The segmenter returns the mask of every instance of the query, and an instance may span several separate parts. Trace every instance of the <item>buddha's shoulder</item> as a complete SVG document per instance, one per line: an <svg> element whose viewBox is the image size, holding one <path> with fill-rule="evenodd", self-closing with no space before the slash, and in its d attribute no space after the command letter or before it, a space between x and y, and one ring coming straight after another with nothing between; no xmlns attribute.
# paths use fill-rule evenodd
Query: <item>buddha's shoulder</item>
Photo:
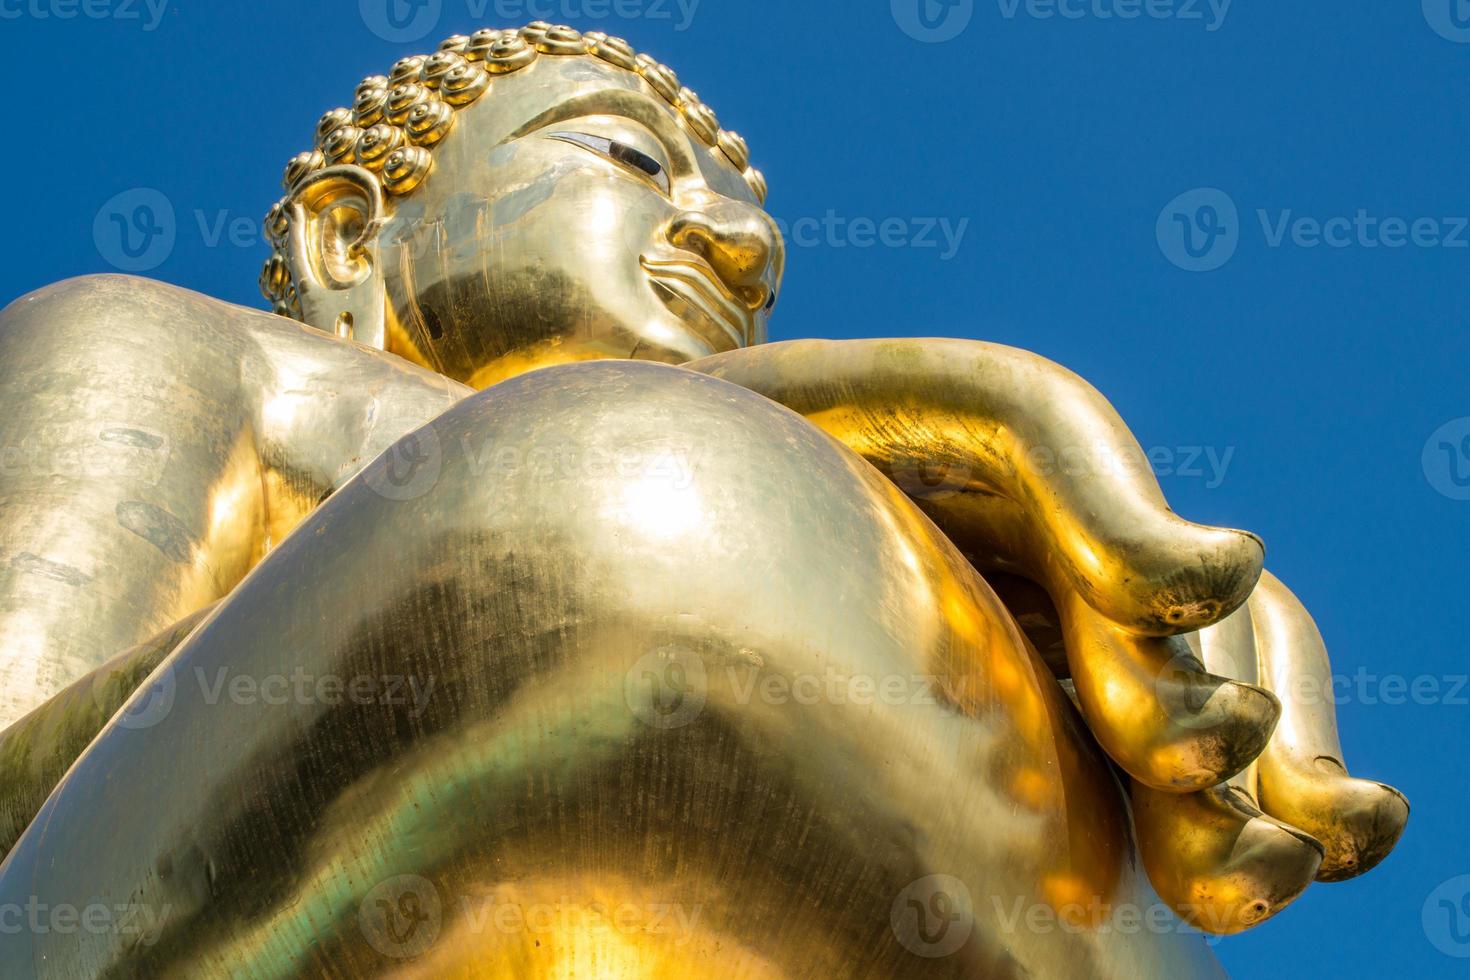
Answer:
<svg viewBox="0 0 1470 980"><path fill-rule="evenodd" d="M217 330L238 331L243 327L269 328L279 316L230 303L188 289L153 280L120 274L99 274L66 279L41 288L16 299L0 312L0 335L14 335L32 328L50 331L81 332L98 339L117 332L132 336L159 331L193 330L205 335Z"/></svg>

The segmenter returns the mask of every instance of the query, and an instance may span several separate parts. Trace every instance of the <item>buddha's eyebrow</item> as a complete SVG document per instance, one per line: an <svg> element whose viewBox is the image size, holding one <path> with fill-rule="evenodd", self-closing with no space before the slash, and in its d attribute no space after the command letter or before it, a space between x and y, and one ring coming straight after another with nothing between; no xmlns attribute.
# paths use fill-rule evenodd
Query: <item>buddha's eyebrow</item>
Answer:
<svg viewBox="0 0 1470 980"><path fill-rule="evenodd" d="M689 137L680 127L663 103L655 101L643 93L625 89L606 89L577 96L559 103L533 118L506 137L508 142L549 126L585 116L604 115L620 115L642 124L651 130L668 151L675 168L683 172L692 172L699 167L690 149Z"/></svg>

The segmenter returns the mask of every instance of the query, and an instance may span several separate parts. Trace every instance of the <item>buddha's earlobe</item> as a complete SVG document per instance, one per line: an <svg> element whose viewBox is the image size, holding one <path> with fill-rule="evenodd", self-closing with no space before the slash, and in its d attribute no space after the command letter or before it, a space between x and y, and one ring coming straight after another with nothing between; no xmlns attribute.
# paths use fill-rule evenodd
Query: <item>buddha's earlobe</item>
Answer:
<svg viewBox="0 0 1470 980"><path fill-rule="evenodd" d="M384 350L386 289L379 271L377 239L386 215L381 188L373 174L357 166L341 165L318 171L292 189L288 202L289 226L287 249L304 320L309 325Z"/></svg>

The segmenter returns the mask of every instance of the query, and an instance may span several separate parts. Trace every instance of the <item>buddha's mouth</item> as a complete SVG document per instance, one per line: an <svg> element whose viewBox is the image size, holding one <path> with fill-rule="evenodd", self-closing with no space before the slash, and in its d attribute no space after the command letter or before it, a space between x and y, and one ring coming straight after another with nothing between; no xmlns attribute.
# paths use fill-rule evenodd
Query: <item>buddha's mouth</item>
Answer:
<svg viewBox="0 0 1470 980"><path fill-rule="evenodd" d="M661 300L680 318L701 331L718 353L746 346L751 335L751 319L710 268L694 261L657 260L640 255L640 263L650 277Z"/></svg>

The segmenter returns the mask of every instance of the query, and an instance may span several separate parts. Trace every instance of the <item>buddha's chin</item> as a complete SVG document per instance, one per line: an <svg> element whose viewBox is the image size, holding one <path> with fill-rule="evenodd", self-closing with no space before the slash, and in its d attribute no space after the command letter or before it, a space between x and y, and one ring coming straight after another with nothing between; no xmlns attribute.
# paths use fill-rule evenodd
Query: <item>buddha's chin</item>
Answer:
<svg viewBox="0 0 1470 980"><path fill-rule="evenodd" d="M678 322L684 333L691 334L707 347L709 354L722 353L745 346L749 329L744 316L732 300L719 295L719 289L699 275L677 270L678 263L666 263L661 267L647 267L651 277L650 288L661 303Z"/></svg>

